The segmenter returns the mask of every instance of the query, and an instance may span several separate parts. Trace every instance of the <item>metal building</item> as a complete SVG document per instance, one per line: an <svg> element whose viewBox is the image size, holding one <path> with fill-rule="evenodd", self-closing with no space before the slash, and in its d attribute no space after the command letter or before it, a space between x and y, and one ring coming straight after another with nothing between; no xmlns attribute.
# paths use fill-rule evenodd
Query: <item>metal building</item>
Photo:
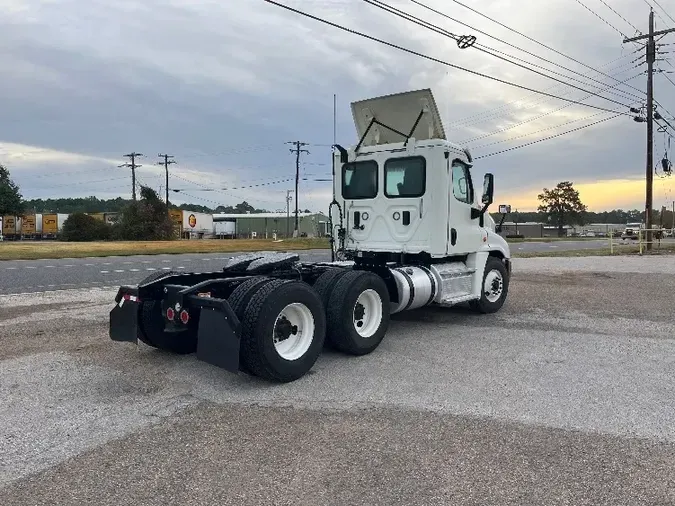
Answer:
<svg viewBox="0 0 675 506"><path fill-rule="evenodd" d="M238 238L263 238L272 239L276 233L277 238L293 237L295 218L294 212L289 215L282 213L223 214L213 214L214 228L219 223L227 222L234 223L234 236ZM300 237L326 237L328 229L328 217L322 213L298 213L298 231Z"/></svg>

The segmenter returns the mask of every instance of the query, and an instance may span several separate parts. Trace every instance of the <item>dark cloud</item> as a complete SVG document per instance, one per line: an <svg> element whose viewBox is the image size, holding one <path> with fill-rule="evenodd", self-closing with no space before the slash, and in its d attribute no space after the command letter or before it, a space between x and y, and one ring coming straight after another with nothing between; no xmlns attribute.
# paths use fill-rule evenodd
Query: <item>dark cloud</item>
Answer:
<svg viewBox="0 0 675 506"><path fill-rule="evenodd" d="M329 148L333 134L333 92L338 96L338 140L345 145L356 141L349 104L354 99L431 86L453 141L475 138L565 104L489 81L390 49L285 12L264 2L124 1L111 4L96 0L90 2L21 0L0 13L1 81L0 161L7 163L26 196L105 194L124 193L124 180L99 183L106 176L124 178L115 164L123 162L122 154L134 150L148 154L140 174L155 186L162 183L161 169L153 166L158 152L171 152L180 163L171 169L197 184L230 187L243 182L279 179L293 175L294 161L284 142L297 139L312 143L303 170L308 179L324 177L330 172ZM644 172L644 126L624 117L550 141L476 161L476 171L494 171L500 191L512 192L554 184L561 179L589 181L642 176ZM393 17L357 0L312 2L290 0L286 3L457 64L528 86L577 99L585 95L554 82L472 50L459 50L453 41ZM505 3L483 0L474 6L597 68L624 55L616 65L633 61L635 45L622 46L620 35L574 3L558 0L517 13ZM574 106L531 123L469 143L471 147L529 133L533 135L473 150L476 155L503 150L597 120L600 116L538 133L533 132L598 112L588 107ZM486 31L582 73L591 74L590 70L458 7L449 8L446 1L428 3ZM283 208L286 185L234 190L227 193L199 193L192 183L193 195L228 203L255 198ZM329 185L305 180L306 199L323 209ZM647 14L639 0L623 0L612 5L636 23ZM471 32L402 1L390 2L458 33ZM666 108L675 111L673 89L663 76L657 76L657 97ZM483 36L481 42L548 67L554 67ZM67 174L72 185L57 186L52 174ZM87 155L93 159L72 159L46 150ZM503 105L517 99L528 102L529 110ZM596 98L585 103L612 108L619 106ZM620 79L641 70L624 66ZM628 105L637 99L608 95ZM644 77L630 82L642 90ZM640 92L622 85L624 91L643 97ZM595 74L595 79L611 83L605 76ZM190 186L184 179L171 184Z"/></svg>

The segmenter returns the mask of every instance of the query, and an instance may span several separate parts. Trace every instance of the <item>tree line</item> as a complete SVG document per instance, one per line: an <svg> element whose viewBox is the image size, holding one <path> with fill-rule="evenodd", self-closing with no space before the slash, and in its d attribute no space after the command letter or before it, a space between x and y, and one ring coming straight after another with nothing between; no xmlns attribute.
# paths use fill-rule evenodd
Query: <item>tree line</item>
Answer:
<svg viewBox="0 0 675 506"><path fill-rule="evenodd" d="M166 205L152 188L142 187L140 201L136 202L119 197L114 199L100 199L94 196L83 198L23 199L19 188L12 180L8 169L0 164L0 215L17 215L54 212L78 215L71 224L76 222L96 236L109 234L109 238L157 237L172 237L173 229L166 212ZM578 192L570 181L562 181L552 188L546 188L538 195L539 205L536 211L520 211L513 209L504 217L504 221L520 223L527 222L547 223L558 228L561 236L565 225L582 225L590 223L622 224L632 222L644 222L645 210L616 210L592 213L581 200ZM270 212L254 207L245 201L233 206L218 206L214 208L192 204L177 205L169 203L170 208L195 212L240 214ZM122 215L118 228L105 229L83 217L88 213L97 213L116 212ZM661 215L660 209L654 209L651 222L669 228L674 226L675 217L669 209ZM492 216L496 222L502 221L502 214L493 211Z"/></svg>

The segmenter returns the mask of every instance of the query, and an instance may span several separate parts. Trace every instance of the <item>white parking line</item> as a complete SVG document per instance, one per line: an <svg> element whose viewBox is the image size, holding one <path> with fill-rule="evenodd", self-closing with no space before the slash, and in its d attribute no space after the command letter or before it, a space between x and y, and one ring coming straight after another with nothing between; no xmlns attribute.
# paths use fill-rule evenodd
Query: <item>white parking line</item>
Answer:
<svg viewBox="0 0 675 506"><path fill-rule="evenodd" d="M101 270L100 273L103 273L106 274L110 272L107 270Z"/></svg>
<svg viewBox="0 0 675 506"><path fill-rule="evenodd" d="M6 270L15 270L18 268L16 267L6 267Z"/></svg>
<svg viewBox="0 0 675 506"><path fill-rule="evenodd" d="M129 269L130 272L139 272L140 270L141 269L137 269L133 268L134 269Z"/></svg>
<svg viewBox="0 0 675 506"><path fill-rule="evenodd" d="M114 270L114 272L119 273L125 272L123 271L125 270L116 269L118 270Z"/></svg>
<svg viewBox="0 0 675 506"><path fill-rule="evenodd" d="M154 271L157 269L155 268L146 268L147 271Z"/></svg>

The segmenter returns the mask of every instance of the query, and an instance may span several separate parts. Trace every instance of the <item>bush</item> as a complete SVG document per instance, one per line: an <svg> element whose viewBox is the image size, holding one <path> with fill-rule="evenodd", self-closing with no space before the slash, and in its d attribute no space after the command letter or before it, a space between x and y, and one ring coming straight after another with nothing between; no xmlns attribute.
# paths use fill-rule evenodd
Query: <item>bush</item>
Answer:
<svg viewBox="0 0 675 506"><path fill-rule="evenodd" d="M62 231L60 236L61 240L73 242L96 241L110 239L111 233L111 227L104 222L86 214L82 213L73 213L64 222Z"/></svg>
<svg viewBox="0 0 675 506"><path fill-rule="evenodd" d="M166 205L159 198L154 190L147 187L141 187L141 199L128 205L122 212L119 221L113 227L113 238L119 240L147 241L175 239L173 224L167 212Z"/></svg>

